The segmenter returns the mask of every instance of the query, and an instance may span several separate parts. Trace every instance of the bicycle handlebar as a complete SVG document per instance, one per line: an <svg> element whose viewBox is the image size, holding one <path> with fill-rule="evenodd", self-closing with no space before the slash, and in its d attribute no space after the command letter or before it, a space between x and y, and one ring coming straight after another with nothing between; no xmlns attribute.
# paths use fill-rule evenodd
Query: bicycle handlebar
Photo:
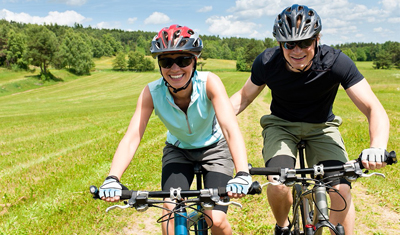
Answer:
<svg viewBox="0 0 400 235"><path fill-rule="evenodd" d="M233 201L225 202L220 198L227 196L226 188L222 187L219 188L215 188L196 190L182 190L179 188L171 188L170 191L142 191L126 190L122 190L122 195L120 196L120 200L128 200L125 206L121 206L117 205L107 208L107 212L112 209L117 208L126 209L124 208L135 207L139 211L145 211L150 206L154 204L163 203L167 201L163 200L151 200L148 198L168 198L172 200L176 200L182 203L188 202L197 203L201 203L205 209L212 209L216 205L234 205L240 207L242 207L240 203L234 202ZM90 186L90 192L93 196L94 199L100 199L98 190L96 186ZM197 197L193 199L186 199L184 198Z"/></svg>
<svg viewBox="0 0 400 235"><path fill-rule="evenodd" d="M295 176L298 174L312 174L315 176L323 176L325 172L343 171L342 176L346 177L350 181L354 181L360 177L368 177L374 175L379 175L384 177L384 175L379 173L366 174L361 170L365 168L361 162L360 156L355 162L352 162L341 165L324 167L323 165L316 165L312 168L296 169L287 168L273 167L253 168L249 163L249 171L251 175L275 175L279 176L279 182L269 184L274 184L279 185L284 184L290 186L294 184L294 182L299 181L305 180L305 178ZM265 185L261 185L256 180L251 186L248 193L252 195L261 193L261 188ZM391 165L397 163L397 159L396 154L393 150L390 153L386 152L386 164Z"/></svg>

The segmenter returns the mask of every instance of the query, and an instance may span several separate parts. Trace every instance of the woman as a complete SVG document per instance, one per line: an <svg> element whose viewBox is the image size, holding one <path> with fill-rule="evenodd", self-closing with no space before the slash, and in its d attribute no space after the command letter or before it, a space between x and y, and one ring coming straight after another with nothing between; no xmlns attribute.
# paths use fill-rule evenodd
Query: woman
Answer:
<svg viewBox="0 0 400 235"><path fill-rule="evenodd" d="M126 133L119 145L114 157L109 175L100 188L100 197L106 201L118 201L123 186L118 182L132 159L138 147L153 109L157 115L168 129L166 144L163 151L162 166L162 190L168 190L172 187L180 187L184 190L188 190L193 179L193 169L194 163L199 162L203 168L203 175L205 188L212 188L226 186L230 197L241 197L246 194L251 183L251 177L248 172L247 157L244 142L232 107L221 80L213 73L196 71L196 63L203 47L202 41L194 31L185 26L172 25L168 28L164 28L153 38L150 50L153 57L157 58L162 78L150 83L144 88L139 97L136 109ZM227 206L216 206L214 210L206 212L213 221L212 234L232 234L231 228L226 216ZM163 223L163 234L167 234L167 225ZM169 225L169 234L173 234L173 226ZM232 179L234 166L237 173L236 177ZM165 204L164 206L171 209L171 204Z"/></svg>

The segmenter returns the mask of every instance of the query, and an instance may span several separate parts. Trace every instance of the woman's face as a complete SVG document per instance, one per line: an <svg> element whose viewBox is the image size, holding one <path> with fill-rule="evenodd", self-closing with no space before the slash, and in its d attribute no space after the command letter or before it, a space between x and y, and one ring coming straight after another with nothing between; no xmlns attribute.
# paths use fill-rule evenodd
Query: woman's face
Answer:
<svg viewBox="0 0 400 235"><path fill-rule="evenodd" d="M287 49L284 45L284 43L281 43L281 45L285 59L289 62L291 66L287 66L291 71L295 72L299 72L297 69L302 70L308 66L313 58L315 53L315 43L317 43L317 40L313 40L312 44L308 47L304 48L302 48L297 44L291 44L292 46L295 45L293 49ZM306 68L309 69L310 67Z"/></svg>
<svg viewBox="0 0 400 235"><path fill-rule="evenodd" d="M185 53L174 53L172 54L168 54L160 55L158 59L158 63L159 63L162 75L172 87L177 88L183 87L188 81L192 75L195 57L193 55Z"/></svg>

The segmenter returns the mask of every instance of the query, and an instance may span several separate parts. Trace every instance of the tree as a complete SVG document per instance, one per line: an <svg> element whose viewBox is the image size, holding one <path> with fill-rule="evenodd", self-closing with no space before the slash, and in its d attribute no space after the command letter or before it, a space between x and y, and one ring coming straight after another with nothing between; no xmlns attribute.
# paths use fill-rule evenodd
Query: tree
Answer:
<svg viewBox="0 0 400 235"><path fill-rule="evenodd" d="M272 48L278 45L277 41L275 39L269 38L265 38L264 42L263 43L265 48Z"/></svg>
<svg viewBox="0 0 400 235"><path fill-rule="evenodd" d="M28 69L28 64L29 64L27 60L25 60L26 46L26 39L24 35L20 33L16 33L14 30L10 30L8 34L7 48L6 55L7 53L6 60L9 67L14 67L22 69Z"/></svg>
<svg viewBox="0 0 400 235"><path fill-rule="evenodd" d="M0 21L0 65L2 65L5 63L7 54L6 55L7 47L8 36L9 26L9 22L3 19L1 20Z"/></svg>
<svg viewBox="0 0 400 235"><path fill-rule="evenodd" d="M102 40L104 47L104 55L108 56L112 56L117 54L118 52L122 51L123 46L122 48L121 42L118 41L109 33L102 35Z"/></svg>
<svg viewBox="0 0 400 235"><path fill-rule="evenodd" d="M374 68L377 69L389 69L392 67L392 63L391 56L390 52L384 50L378 53L377 52L376 58L373 62Z"/></svg>
<svg viewBox="0 0 400 235"><path fill-rule="evenodd" d="M357 57L355 53L350 49L346 49L342 51L342 52L348 56L351 60L356 61L357 59Z"/></svg>
<svg viewBox="0 0 400 235"><path fill-rule="evenodd" d="M105 53L103 48L104 46L102 41L96 38L91 37L91 41L92 47L93 57L96 58L101 58L104 54Z"/></svg>
<svg viewBox="0 0 400 235"><path fill-rule="evenodd" d="M57 39L54 33L49 30L45 27L36 25L31 25L28 31L28 35L29 39L27 42L27 51L26 56L31 60L31 64L40 67L41 71L40 75L48 75L47 69L54 56L58 49L58 44Z"/></svg>
<svg viewBox="0 0 400 235"><path fill-rule="evenodd" d="M144 54L141 53L137 51L133 52L132 50L128 55L128 69L133 70L140 72L145 71L150 71L154 70L155 66L153 60L145 57Z"/></svg>
<svg viewBox="0 0 400 235"><path fill-rule="evenodd" d="M238 71L250 71L254 60L261 52L265 50L263 42L259 40L253 39L251 39L244 49L237 50L236 54L237 56L237 62L236 67Z"/></svg>
<svg viewBox="0 0 400 235"><path fill-rule="evenodd" d="M237 58L236 66L236 70L241 71L249 71L250 69L246 63L246 62L243 55L244 53L244 48L240 47L241 48L237 48L236 52Z"/></svg>
<svg viewBox="0 0 400 235"><path fill-rule="evenodd" d="M62 64L68 66L68 68L73 70L78 75L86 74L90 73L90 70L94 67L94 63L92 59L92 52L89 39L85 40L79 33L75 33L72 29L69 29L64 37L63 42L60 49L60 55L63 59L62 60Z"/></svg>
<svg viewBox="0 0 400 235"><path fill-rule="evenodd" d="M127 63L125 58L125 54L123 52L119 52L116 57L113 61L113 69L116 70L125 70L127 67Z"/></svg>
<svg viewBox="0 0 400 235"><path fill-rule="evenodd" d="M144 59L144 55L137 51L130 51L128 54L128 64L127 66L129 70L135 70L137 69L137 65L141 62L140 61Z"/></svg>
<svg viewBox="0 0 400 235"><path fill-rule="evenodd" d="M366 50L363 48L360 47L356 49L357 61L366 61L367 59L367 57Z"/></svg>

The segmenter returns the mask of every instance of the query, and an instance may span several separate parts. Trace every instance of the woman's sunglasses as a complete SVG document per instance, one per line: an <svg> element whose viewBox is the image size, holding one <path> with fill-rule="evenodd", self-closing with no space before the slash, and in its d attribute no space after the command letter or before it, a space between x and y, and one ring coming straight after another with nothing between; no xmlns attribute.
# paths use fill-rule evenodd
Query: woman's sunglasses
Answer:
<svg viewBox="0 0 400 235"><path fill-rule="evenodd" d="M162 58L158 59L158 64L163 68L170 68L174 65L172 64L177 64L180 68L186 67L191 64L194 57L195 56L180 56L174 59L172 58Z"/></svg>
<svg viewBox="0 0 400 235"><path fill-rule="evenodd" d="M315 39L315 37L310 38L305 40L298 41L284 42L282 43L284 48L290 50L294 49L296 46L296 45L303 49L307 48L311 46Z"/></svg>

